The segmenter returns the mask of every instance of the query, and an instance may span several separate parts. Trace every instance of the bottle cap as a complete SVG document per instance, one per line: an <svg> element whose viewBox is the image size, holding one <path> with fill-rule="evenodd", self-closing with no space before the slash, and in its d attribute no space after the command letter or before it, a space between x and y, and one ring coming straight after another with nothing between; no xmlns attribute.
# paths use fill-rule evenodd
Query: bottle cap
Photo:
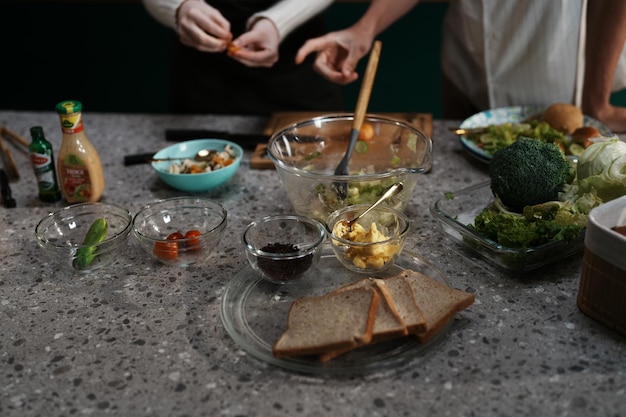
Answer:
<svg viewBox="0 0 626 417"><path fill-rule="evenodd" d="M75 100L69 100L60 102L56 105L56 109L59 114L70 114L82 111L82 102Z"/></svg>
<svg viewBox="0 0 626 417"><path fill-rule="evenodd" d="M40 126L34 126L30 128L30 130L31 136L35 137L43 135L43 128Z"/></svg>

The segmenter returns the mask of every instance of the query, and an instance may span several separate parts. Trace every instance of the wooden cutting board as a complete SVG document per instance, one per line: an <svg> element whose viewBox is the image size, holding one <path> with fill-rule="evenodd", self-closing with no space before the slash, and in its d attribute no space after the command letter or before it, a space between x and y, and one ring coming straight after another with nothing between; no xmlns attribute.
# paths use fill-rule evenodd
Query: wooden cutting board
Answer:
<svg viewBox="0 0 626 417"><path fill-rule="evenodd" d="M313 112L276 112L271 115L264 129L263 133L269 136L286 126L296 122L320 116L329 113ZM377 114L408 121L412 123L429 137L432 137L433 129L433 119L432 114L428 113L394 112L392 113L375 113ZM267 144L258 144L250 161L250 167L253 169L274 169L274 163L266 157Z"/></svg>

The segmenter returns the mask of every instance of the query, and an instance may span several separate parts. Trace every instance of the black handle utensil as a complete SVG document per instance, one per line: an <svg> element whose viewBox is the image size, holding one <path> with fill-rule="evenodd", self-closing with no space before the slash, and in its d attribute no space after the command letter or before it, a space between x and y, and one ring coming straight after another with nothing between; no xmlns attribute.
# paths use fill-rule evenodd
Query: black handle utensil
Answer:
<svg viewBox="0 0 626 417"><path fill-rule="evenodd" d="M12 197L12 193L7 175L4 169L0 169L0 191L3 205L8 208L12 208L16 207L16 200Z"/></svg>

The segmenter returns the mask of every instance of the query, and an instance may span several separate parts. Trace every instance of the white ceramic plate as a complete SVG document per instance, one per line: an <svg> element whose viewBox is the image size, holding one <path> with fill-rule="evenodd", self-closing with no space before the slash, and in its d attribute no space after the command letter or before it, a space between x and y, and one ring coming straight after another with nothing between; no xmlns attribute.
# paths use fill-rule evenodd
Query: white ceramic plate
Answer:
<svg viewBox="0 0 626 417"><path fill-rule="evenodd" d="M514 106L492 109L478 113L466 119L461 123L460 128L475 128L488 126L493 124L512 123L517 123L522 121L527 117L537 113L543 112L544 107L534 106ZM489 162L493 156L482 150L475 142L464 136L459 137L462 146L473 156L484 162ZM607 126L597 120L585 115L583 125L594 127L599 130L602 135L609 136L613 134Z"/></svg>

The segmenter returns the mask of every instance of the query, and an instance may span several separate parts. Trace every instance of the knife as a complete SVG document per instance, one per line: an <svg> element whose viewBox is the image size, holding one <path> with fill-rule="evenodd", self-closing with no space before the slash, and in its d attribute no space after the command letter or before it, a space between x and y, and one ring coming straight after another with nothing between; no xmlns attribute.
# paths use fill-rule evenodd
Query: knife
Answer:
<svg viewBox="0 0 626 417"><path fill-rule="evenodd" d="M0 169L0 191L3 203L5 207L10 208L16 207L16 200L12 196L12 192L9 183L8 178L4 170L5 169Z"/></svg>
<svg viewBox="0 0 626 417"><path fill-rule="evenodd" d="M230 133L225 131L196 129L166 129L166 140L176 142L197 139L213 138L229 140L238 144L245 149L255 149L258 144L267 144L271 136L262 134L234 133ZM124 156L124 166L152 162L155 152L148 152L146 153L133 154ZM320 142L323 138L311 135L298 135L298 142Z"/></svg>
<svg viewBox="0 0 626 417"><path fill-rule="evenodd" d="M229 140L240 145L243 149L255 149L257 144L262 143L268 143L270 136L262 134L246 133L230 133L226 131L199 129L165 129L166 141L173 142L178 142L197 139L222 139ZM124 156L124 166L153 162L153 157L156 152L147 152L145 153L134 154Z"/></svg>

